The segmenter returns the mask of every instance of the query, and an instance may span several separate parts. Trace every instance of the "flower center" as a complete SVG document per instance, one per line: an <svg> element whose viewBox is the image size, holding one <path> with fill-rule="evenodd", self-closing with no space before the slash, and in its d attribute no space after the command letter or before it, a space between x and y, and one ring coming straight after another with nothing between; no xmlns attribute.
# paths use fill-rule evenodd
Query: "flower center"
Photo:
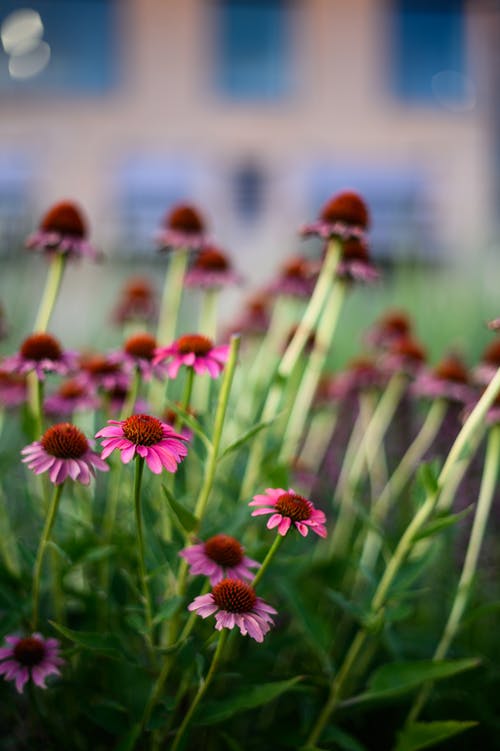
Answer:
<svg viewBox="0 0 500 751"><path fill-rule="evenodd" d="M221 252L211 247L203 250L200 253L194 264L194 268L210 271L227 271L230 265L226 256Z"/></svg>
<svg viewBox="0 0 500 751"><path fill-rule="evenodd" d="M467 370L461 361L455 357L450 357L441 361L435 369L434 373L436 377L442 380L460 383L466 383L469 381Z"/></svg>
<svg viewBox="0 0 500 751"><path fill-rule="evenodd" d="M26 637L28 638L21 639L15 646L13 651L15 660L25 666L29 667L37 665L42 662L45 656L45 645L41 640L35 637Z"/></svg>
<svg viewBox="0 0 500 751"><path fill-rule="evenodd" d="M146 333L144 334L138 334L131 337L127 340L124 346L124 350L127 354L137 358L148 360L152 360L157 345L155 337Z"/></svg>
<svg viewBox="0 0 500 751"><path fill-rule="evenodd" d="M422 347L414 340L408 337L403 337L405 338L398 339L391 348L392 353L403 357L410 361L419 362L423 362L425 359L425 353Z"/></svg>
<svg viewBox="0 0 500 751"><path fill-rule="evenodd" d="M500 367L500 338L492 342L486 349L483 355L483 361L487 363L496 367Z"/></svg>
<svg viewBox="0 0 500 751"><path fill-rule="evenodd" d="M308 264L304 259L300 258L293 258L284 264L283 269L283 274L285 278L294 279L303 279L307 278L308 274Z"/></svg>
<svg viewBox="0 0 500 751"><path fill-rule="evenodd" d="M386 315L381 321L378 327L389 334L396 334L405 335L409 333L410 329L410 322L408 318L404 313L394 312Z"/></svg>
<svg viewBox="0 0 500 751"><path fill-rule="evenodd" d="M229 579L225 579L213 588L212 595L217 606L222 610L234 613L246 613L251 612L256 602L256 595L252 587L239 580Z"/></svg>
<svg viewBox="0 0 500 751"><path fill-rule="evenodd" d="M243 549L239 542L233 537L223 534L219 534L206 541L204 547L204 551L208 557L216 563L224 567L232 568L240 564L243 558Z"/></svg>
<svg viewBox="0 0 500 751"><path fill-rule="evenodd" d="M41 361L45 359L54 360L59 360L62 355L62 350L57 340L49 334L43 333L38 333L30 336L24 340L20 350L22 357L28 360Z"/></svg>
<svg viewBox="0 0 500 751"><path fill-rule="evenodd" d="M311 517L312 507L309 501L299 495L290 493L286 493L278 497L275 506L276 511L282 515L289 518L294 522L299 522L308 520Z"/></svg>
<svg viewBox="0 0 500 751"><path fill-rule="evenodd" d="M147 300L151 298L153 294L153 291L149 283L146 279L134 278L128 282L128 283L124 290L124 296L133 300Z"/></svg>
<svg viewBox="0 0 500 751"><path fill-rule="evenodd" d="M362 261L369 261L369 254L367 244L356 239L352 239L347 241L343 244L342 255L344 259L355 261L357 260Z"/></svg>
<svg viewBox="0 0 500 751"><path fill-rule="evenodd" d="M41 439L41 444L47 453L57 458L64 459L77 459L84 455L89 447L88 441L83 433L71 423L60 423L53 426L46 431Z"/></svg>
<svg viewBox="0 0 500 751"><path fill-rule="evenodd" d="M370 219L368 209L363 199L356 192L343 192L330 199L320 212L320 219L328 223L343 222L348 225L355 226L365 229L369 227Z"/></svg>
<svg viewBox="0 0 500 751"><path fill-rule="evenodd" d="M177 230L189 234L201 234L204 230L204 223L202 217L194 207L182 204L174 207L168 217L167 222L168 227L173 230Z"/></svg>
<svg viewBox="0 0 500 751"><path fill-rule="evenodd" d="M81 213L77 206L71 202L60 202L52 207L44 216L41 223L41 230L48 232L57 232L63 235L68 235L80 238L85 237L87 233L85 223Z"/></svg>
<svg viewBox="0 0 500 751"><path fill-rule="evenodd" d="M66 399L75 399L81 397L85 394L85 388L78 381L74 380L69 380L61 385L58 391L59 396Z"/></svg>
<svg viewBox="0 0 500 751"><path fill-rule="evenodd" d="M136 445L151 446L160 442L163 437L163 429L162 424L157 418L143 414L134 415L125 420L123 424L123 432L126 438Z"/></svg>
<svg viewBox="0 0 500 751"><path fill-rule="evenodd" d="M98 355L85 359L81 364L82 368L91 374L97 376L116 373L120 371L120 365L117 363L111 363L103 356Z"/></svg>
<svg viewBox="0 0 500 751"><path fill-rule="evenodd" d="M213 347L212 341L208 338L204 336L195 334L190 334L182 336L178 339L177 343L179 351L182 354L194 353L196 355L203 356L208 354Z"/></svg>

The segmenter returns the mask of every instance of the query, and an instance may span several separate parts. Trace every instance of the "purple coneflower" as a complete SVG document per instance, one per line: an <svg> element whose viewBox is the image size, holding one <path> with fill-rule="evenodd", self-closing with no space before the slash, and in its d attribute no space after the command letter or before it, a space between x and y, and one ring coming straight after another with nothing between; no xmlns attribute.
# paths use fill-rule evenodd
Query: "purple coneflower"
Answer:
<svg viewBox="0 0 500 751"><path fill-rule="evenodd" d="M119 325L132 321L151 322L155 320L157 313L157 308L154 290L148 279L140 277L132 277L126 284L112 315L113 321Z"/></svg>
<svg viewBox="0 0 500 751"><path fill-rule="evenodd" d="M301 230L302 236L316 236L327 240L333 237L338 237L342 240L353 238L363 239L366 231L369 227L370 221L369 212L365 202L356 192L346 191L336 195L323 206L318 219L314 223L306 224Z"/></svg>
<svg viewBox="0 0 500 751"><path fill-rule="evenodd" d="M152 416L144 414L136 414L122 421L109 420L108 425L96 433L96 437L103 438L103 450L101 455L104 460L117 448L121 453L121 459L123 463L127 464L136 456L143 458L151 471L155 474L160 474L163 468L172 473L176 472L177 466L187 454L186 439L167 424Z"/></svg>
<svg viewBox="0 0 500 751"><path fill-rule="evenodd" d="M474 377L477 382L483 385L487 385L492 379L500 366L500 339L497 338L488 345L484 351L479 365L475 368Z"/></svg>
<svg viewBox="0 0 500 751"><path fill-rule="evenodd" d="M108 356L98 354L96 355L83 355L80 360L81 373L83 381L94 388L99 388L110 391L116 388L127 390L130 384L130 378L129 374L125 373L120 362L116 362Z"/></svg>
<svg viewBox="0 0 500 751"><path fill-rule="evenodd" d="M23 692L24 685L31 679L38 687L46 689L45 680L51 674L60 675L59 667L65 662L59 655L59 640L50 638L45 640L40 633L33 633L32 635L24 638L16 635L9 635L5 637L6 646L0 648L0 674L4 675L5 680L13 680L19 693Z"/></svg>
<svg viewBox="0 0 500 751"><path fill-rule="evenodd" d="M269 285L268 291L275 294L298 298L309 298L313 290L317 275L308 259L301 257L293 257L284 263L276 280Z"/></svg>
<svg viewBox="0 0 500 751"><path fill-rule="evenodd" d="M330 399L341 401L354 394L358 394L361 391L380 388L387 382L387 378L370 358L359 357L351 361L345 371L339 373L330 380L329 393Z"/></svg>
<svg viewBox="0 0 500 751"><path fill-rule="evenodd" d="M74 203L70 201L64 201L54 205L43 217L38 230L27 238L26 244L27 248L43 251L52 254L58 253L67 257L76 257L87 256L94 259L98 258L98 253L92 244L87 239L87 225L80 208Z"/></svg>
<svg viewBox="0 0 500 751"><path fill-rule="evenodd" d="M188 611L196 611L203 619L215 613L216 624L215 628L220 631L224 628L230 629L238 627L242 635L248 635L258 642L262 642L266 633L274 623L271 615L278 612L256 595L252 587L237 579L226 578L217 584L209 594L197 596L188 607Z"/></svg>
<svg viewBox="0 0 500 751"><path fill-rule="evenodd" d="M182 336L169 346L157 349L153 364L157 364L170 359L167 367L169 378L175 378L181 366L192 367L199 376L207 371L212 378L217 378L221 373L229 355L229 345L215 346L209 338L198 334L188 334Z"/></svg>
<svg viewBox="0 0 500 751"><path fill-rule="evenodd" d="M79 412L96 409L99 405L99 399L89 386L77 379L71 379L61 384L56 393L49 396L45 399L44 406L46 413L50 415L71 415L75 412Z"/></svg>
<svg viewBox="0 0 500 751"><path fill-rule="evenodd" d="M22 449L23 461L36 475L48 471L51 482L57 485L62 484L68 477L85 485L89 484L92 475L95 475L95 469L102 471L108 471L109 467L97 453L93 452L85 435L74 425L70 423L59 423L49 428L43 435L40 441L36 441Z"/></svg>
<svg viewBox="0 0 500 751"><path fill-rule="evenodd" d="M351 238L344 242L340 260L336 270L336 275L343 280L353 282L357 281L362 282L371 282L379 279L379 273L375 268L372 261L367 243L365 241L355 238Z"/></svg>
<svg viewBox="0 0 500 751"><path fill-rule="evenodd" d="M204 220L198 210L194 206L187 204L180 204L173 207L165 219L162 229L157 233L157 240L161 250L175 250L179 249L190 250L198 250L206 244L207 240Z"/></svg>
<svg viewBox="0 0 500 751"><path fill-rule="evenodd" d="M39 380L44 380L46 373L54 372L60 375L66 375L77 367L77 353L62 350L61 346L57 339L46 333L34 333L24 340L18 353L4 359L0 366L1 371L9 373L25 374L34 371Z"/></svg>
<svg viewBox="0 0 500 751"><path fill-rule="evenodd" d="M403 372L410 376L415 376L424 365L426 357L426 353L423 347L415 339L410 336L397 338L389 347L381 362L382 369L390 373Z"/></svg>
<svg viewBox="0 0 500 751"><path fill-rule="evenodd" d="M285 536L293 524L302 536L306 537L310 529L321 537L327 537L327 531L325 525L326 518L324 512L315 508L314 503L295 493L293 489L287 490L267 488L265 494L255 495L249 505L259 507L252 512L252 516L258 516L266 514L272 514L267 523L269 530L278 526L278 534Z"/></svg>
<svg viewBox="0 0 500 751"><path fill-rule="evenodd" d="M467 403L473 398L474 392L471 386L468 371L461 359L455 355L450 355L442 360L432 371L424 372L418 375L411 388L412 392L418 396L424 396L434 398L443 398L447 400L463 403Z"/></svg>
<svg viewBox="0 0 500 751"><path fill-rule="evenodd" d="M246 579L250 581L255 577L250 568L259 568L260 564L244 555L244 549L238 540L228 535L220 534L210 538L204 543L195 544L183 550L179 553L189 564L191 574L208 576L213 587L225 578L232 579Z"/></svg>
<svg viewBox="0 0 500 751"><path fill-rule="evenodd" d="M197 256L187 273L184 282L187 287L210 289L217 289L237 284L241 282L241 278L234 271L231 263L227 255L220 248L210 245L203 248Z"/></svg>
<svg viewBox="0 0 500 751"><path fill-rule="evenodd" d="M24 403L27 397L27 391L26 378L23 376L18 376L7 373L1 372L2 365L0 362L0 407L5 408L14 408Z"/></svg>
<svg viewBox="0 0 500 751"><path fill-rule="evenodd" d="M254 295L246 302L243 313L239 319L228 329L228 334L237 333L259 337L265 334L269 328L270 320L270 309L272 301L271 296L266 292L262 292Z"/></svg>
<svg viewBox="0 0 500 751"><path fill-rule="evenodd" d="M396 340L408 337L411 333L411 322L409 317L403 310L390 310L385 313L367 332L364 338L367 344L373 347L381 349L388 349Z"/></svg>
<svg viewBox="0 0 500 751"><path fill-rule="evenodd" d="M153 376L161 380L167 376L168 372L168 368L163 364L153 362L157 344L155 337L148 333L139 333L128 338L123 347L122 351L114 353L108 357L109 362L120 364L125 372L130 373L139 370L143 379L149 382Z"/></svg>

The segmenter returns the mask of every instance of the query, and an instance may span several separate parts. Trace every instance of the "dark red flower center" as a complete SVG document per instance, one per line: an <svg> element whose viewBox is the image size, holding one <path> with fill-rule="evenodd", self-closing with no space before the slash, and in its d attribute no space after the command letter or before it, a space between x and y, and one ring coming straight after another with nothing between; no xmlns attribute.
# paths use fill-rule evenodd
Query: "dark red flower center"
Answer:
<svg viewBox="0 0 500 751"><path fill-rule="evenodd" d="M450 381L458 383L468 383L469 379L468 373L466 368L460 359L456 357L448 357L441 361L437 366L434 371L435 376L441 380Z"/></svg>
<svg viewBox="0 0 500 751"><path fill-rule="evenodd" d="M359 194L354 192L346 191L335 196L326 203L320 214L320 219L330 224L340 222L363 229L367 229L370 222L369 212L366 204Z"/></svg>
<svg viewBox="0 0 500 751"><path fill-rule="evenodd" d="M162 440L164 434L162 424L156 417L143 414L134 415L125 420L123 424L123 433L128 440L137 445L150 446L157 444Z"/></svg>
<svg viewBox="0 0 500 751"><path fill-rule="evenodd" d="M125 342L124 349L125 353L134 357L148 360L152 360L157 345L155 337L149 334L146 333L142 334L138 334L131 337Z"/></svg>
<svg viewBox="0 0 500 751"><path fill-rule="evenodd" d="M289 518L294 522L300 522L308 520L311 516L312 510L312 505L308 500L299 495L291 493L284 493L277 500L275 506L276 511L282 515Z"/></svg>
<svg viewBox="0 0 500 751"><path fill-rule="evenodd" d="M182 204L174 207L167 218L167 225L170 229L183 232L187 234L201 234L204 230L204 222L199 212L193 206Z"/></svg>
<svg viewBox="0 0 500 751"><path fill-rule="evenodd" d="M405 335L409 333L411 326L409 319L403 312L392 312L383 317L378 326L382 331L391 334Z"/></svg>
<svg viewBox="0 0 500 751"><path fill-rule="evenodd" d="M56 232L65 235L81 238L85 237L87 233L86 226L80 210L73 202L59 202L51 208L45 215L42 220L40 226L43 231L50 232Z"/></svg>
<svg viewBox="0 0 500 751"><path fill-rule="evenodd" d="M353 360L349 364L349 369L358 375L367 375L376 374L377 372L376 366L374 365L373 361L368 358L358 358Z"/></svg>
<svg viewBox="0 0 500 751"><path fill-rule="evenodd" d="M486 363L492 365L496 367L500 367L500 338L490 343L484 352L482 360Z"/></svg>
<svg viewBox="0 0 500 751"><path fill-rule="evenodd" d="M409 337L403 337L394 342L394 343L391 347L391 353L402 357L408 360L416 362L422 362L425 360L426 356L424 349L413 339Z"/></svg>
<svg viewBox="0 0 500 751"><path fill-rule="evenodd" d="M180 337L177 341L178 349L181 354L185 354L192 353L199 356L207 355L213 347L213 342L207 337L195 334L189 334Z"/></svg>
<svg viewBox="0 0 500 751"><path fill-rule="evenodd" d="M28 360L41 361L45 359L54 360L60 360L62 355L62 350L58 341L50 335L45 333L37 333L26 338L22 344L20 351L22 357Z"/></svg>
<svg viewBox="0 0 500 751"><path fill-rule="evenodd" d="M153 294L152 288L148 280L140 278L132 278L127 284L123 291L124 297L133 300L147 300L151 298Z"/></svg>
<svg viewBox="0 0 500 751"><path fill-rule="evenodd" d="M82 384L75 380L69 380L61 385L58 390L58 395L66 399L76 399L85 395L86 391L85 387Z"/></svg>
<svg viewBox="0 0 500 751"><path fill-rule="evenodd" d="M170 408L166 408L163 413L162 417L163 421L169 424L174 425L178 418L178 413L174 409ZM196 412L194 408L189 407L183 411L186 411L189 416L196 416ZM180 408L182 408L181 402L175 402L175 405Z"/></svg>
<svg viewBox="0 0 500 751"><path fill-rule="evenodd" d="M256 595L252 587L239 580L231 579L225 579L213 588L212 595L217 606L222 610L234 613L248 613L252 611L256 602Z"/></svg>
<svg viewBox="0 0 500 751"><path fill-rule="evenodd" d="M0 388L19 387L23 387L26 385L26 381L25 377L7 373L0 372Z"/></svg>
<svg viewBox="0 0 500 751"><path fill-rule="evenodd" d="M292 258L285 263L283 267L283 276L288 279L297 279L301 280L307 278L309 274L309 266L306 260L302 258Z"/></svg>
<svg viewBox="0 0 500 751"><path fill-rule="evenodd" d="M351 261L360 261L369 262L370 257L367 244L356 239L352 239L344 242L342 250L342 258Z"/></svg>
<svg viewBox="0 0 500 751"><path fill-rule="evenodd" d="M240 564L243 558L243 549L240 543L233 537L224 534L220 534L210 538L205 542L204 549L207 556L216 563L221 566L231 568Z"/></svg>
<svg viewBox="0 0 500 751"><path fill-rule="evenodd" d="M120 364L110 362L106 357L99 355L86 358L81 362L82 368L92 375L97 376L112 374L119 372L121 368Z"/></svg>
<svg viewBox="0 0 500 751"><path fill-rule="evenodd" d="M201 251L194 264L194 268L209 271L227 271L230 267L229 261L225 254L212 247L208 247Z"/></svg>
<svg viewBox="0 0 500 751"><path fill-rule="evenodd" d="M86 437L77 427L70 423L60 423L53 426L46 431L41 439L41 444L47 453L57 458L64 459L77 459L84 455L88 449L89 445Z"/></svg>
<svg viewBox="0 0 500 751"><path fill-rule="evenodd" d="M40 664L44 659L46 652L44 643L39 639L35 637L27 637L20 640L15 646L13 652L15 660L24 666L31 667Z"/></svg>

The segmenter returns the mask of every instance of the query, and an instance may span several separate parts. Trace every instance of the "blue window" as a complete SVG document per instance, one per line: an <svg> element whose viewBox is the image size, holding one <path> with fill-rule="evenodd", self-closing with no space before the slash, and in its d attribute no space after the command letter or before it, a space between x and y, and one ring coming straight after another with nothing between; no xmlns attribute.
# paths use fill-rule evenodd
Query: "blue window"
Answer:
<svg viewBox="0 0 500 751"><path fill-rule="evenodd" d="M282 98L290 92L291 76L291 35L290 0L216 0L216 13L217 35L215 46L217 89L227 97L237 100L272 100Z"/></svg>
<svg viewBox="0 0 500 751"><path fill-rule="evenodd" d="M393 56L391 62L396 93L401 99L412 102L432 103L436 98L441 101L458 102L466 96L465 59L465 15L464 0L393 0Z"/></svg>
<svg viewBox="0 0 500 751"><path fill-rule="evenodd" d="M97 93L106 91L112 86L116 79L115 30L115 0L38 0L26 3L20 13L30 13L39 20L31 24L19 19L20 6L17 0L3 0L0 15L0 28L2 35L2 45L0 49L0 92L52 92L73 94Z"/></svg>

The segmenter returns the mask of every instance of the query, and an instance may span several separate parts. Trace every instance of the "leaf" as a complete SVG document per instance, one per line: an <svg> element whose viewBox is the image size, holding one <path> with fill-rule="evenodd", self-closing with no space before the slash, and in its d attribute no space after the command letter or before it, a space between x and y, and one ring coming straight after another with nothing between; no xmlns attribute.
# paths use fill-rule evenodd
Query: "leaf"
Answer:
<svg viewBox="0 0 500 751"><path fill-rule="evenodd" d="M153 625L159 623L172 617L178 610L183 601L183 598L178 596L174 596L163 604L158 611L156 615L153 620Z"/></svg>
<svg viewBox="0 0 500 751"><path fill-rule="evenodd" d="M49 621L56 630L67 639L85 649L97 652L108 657L117 659L121 657L122 653L120 642L113 634L103 634L96 632L75 631L52 621Z"/></svg>
<svg viewBox="0 0 500 751"><path fill-rule="evenodd" d="M271 419L273 420L262 421L254 425L238 439L224 449L217 459L220 461L241 447L255 435L275 422L276 418Z"/></svg>
<svg viewBox="0 0 500 751"><path fill-rule="evenodd" d="M438 483L438 474L437 467L435 462L430 462L421 464L417 474L418 479L421 484L429 496L437 493L439 488Z"/></svg>
<svg viewBox="0 0 500 751"><path fill-rule="evenodd" d="M112 545L103 545L91 548L84 553L78 560L76 563L80 564L96 562L100 561L113 555L116 550L116 546Z"/></svg>
<svg viewBox="0 0 500 751"><path fill-rule="evenodd" d="M340 592L335 590L327 589L326 593L329 598L345 612L354 618L358 623L364 623L367 614L365 610L348 599Z"/></svg>
<svg viewBox="0 0 500 751"><path fill-rule="evenodd" d="M136 742L142 731L141 723L137 723L125 733L120 739L118 744L115 749L115 751L131 751L135 748Z"/></svg>
<svg viewBox="0 0 500 751"><path fill-rule="evenodd" d="M52 540L48 540L46 544L46 548L51 550L56 553L60 560L70 566L74 563L66 552L58 545Z"/></svg>
<svg viewBox="0 0 500 751"><path fill-rule="evenodd" d="M476 659L463 659L461 660L450 660L434 661L434 660L395 662L383 665L373 673L368 682L368 691L344 702L343 707L370 701L384 700L410 692L424 683L444 679L478 666L480 661Z"/></svg>
<svg viewBox="0 0 500 751"><path fill-rule="evenodd" d="M331 725L323 735L323 740L330 742L334 742L337 747L346 751L367 751L366 747L363 745L352 736L339 728Z"/></svg>
<svg viewBox="0 0 500 751"><path fill-rule="evenodd" d="M472 504L460 512L455 514L444 514L437 517L431 522L423 527L419 533L413 538L416 541L433 535L442 531L450 526L455 524L470 514L474 508L474 504Z"/></svg>
<svg viewBox="0 0 500 751"><path fill-rule="evenodd" d="M469 721L438 721L425 723L420 722L411 724L398 734L398 741L395 751L417 751L420 749L428 748L446 739L454 736L478 724L477 722Z"/></svg>
<svg viewBox="0 0 500 751"><path fill-rule="evenodd" d="M166 499L175 515L176 518L186 532L190 532L197 528L199 521L195 515L184 506L177 501L175 499L166 486L163 483L162 486Z"/></svg>
<svg viewBox="0 0 500 751"><path fill-rule="evenodd" d="M286 692L293 689L303 676L298 676L288 680L270 683L254 686L246 687L238 693L234 693L229 699L218 701L208 702L200 713L197 720L198 724L209 725L224 721L236 714L240 712L255 708L272 701Z"/></svg>

